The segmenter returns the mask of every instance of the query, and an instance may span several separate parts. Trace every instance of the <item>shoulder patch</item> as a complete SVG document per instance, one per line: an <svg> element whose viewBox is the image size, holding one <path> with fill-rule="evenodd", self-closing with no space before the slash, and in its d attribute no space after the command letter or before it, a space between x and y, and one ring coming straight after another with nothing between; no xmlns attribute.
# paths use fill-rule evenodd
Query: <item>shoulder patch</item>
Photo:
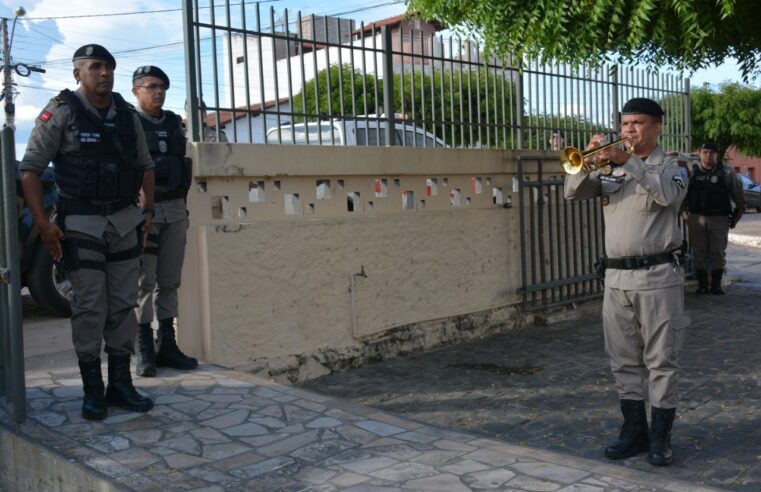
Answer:
<svg viewBox="0 0 761 492"><path fill-rule="evenodd" d="M38 119L44 123L45 123L52 118L52 113L49 111L44 111L39 115Z"/></svg>
<svg viewBox="0 0 761 492"><path fill-rule="evenodd" d="M680 173L673 176L672 180L680 189L684 189L685 187L685 179L684 181L685 176L682 175L683 170L680 170Z"/></svg>

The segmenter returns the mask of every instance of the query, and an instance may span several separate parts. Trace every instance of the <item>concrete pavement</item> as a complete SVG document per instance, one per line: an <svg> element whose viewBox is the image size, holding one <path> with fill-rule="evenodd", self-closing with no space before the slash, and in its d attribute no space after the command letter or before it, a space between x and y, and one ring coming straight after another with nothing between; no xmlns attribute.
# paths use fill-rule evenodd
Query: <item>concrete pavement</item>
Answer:
<svg viewBox="0 0 761 492"><path fill-rule="evenodd" d="M761 489L761 400L758 390L761 367L756 351L759 327L757 306L761 287L761 262L755 249L732 246L730 274L736 280L726 297L687 297L693 322L684 352L683 409L674 431L676 462L671 468L655 469L646 464L642 455L617 463L602 458L602 446L615 434L620 421L602 344L598 315L548 327L537 327L376 364L313 381L302 387L292 387L207 364L192 372L161 370L158 378L135 378L137 388L154 398L157 407L143 415L112 409L104 422L87 422L79 417L82 391L66 321L44 319L30 306L24 306L29 420L20 426L0 416L0 490L216 490L295 491L512 490L521 491L706 490L717 487L739 490ZM761 236L761 214L749 214L732 234Z"/></svg>

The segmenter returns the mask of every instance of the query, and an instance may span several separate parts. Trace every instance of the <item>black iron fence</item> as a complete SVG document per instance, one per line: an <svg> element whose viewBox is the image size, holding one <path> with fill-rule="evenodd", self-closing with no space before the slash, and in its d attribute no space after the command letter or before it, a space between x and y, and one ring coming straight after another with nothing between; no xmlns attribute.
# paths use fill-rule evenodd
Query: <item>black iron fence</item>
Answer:
<svg viewBox="0 0 761 492"><path fill-rule="evenodd" d="M437 24L402 16L367 24L334 17L296 14L255 3L206 0L185 0L187 76L193 124L223 129L232 142L369 145L445 146L467 148L550 149L554 132L564 145L582 146L596 132L612 133L619 127L619 107L631 96L645 96L658 100L667 112L661 143L665 149L689 151L689 81L674 75L653 73L639 69L609 65L593 69L485 56L478 44L450 36ZM199 109L201 100L207 109Z"/></svg>

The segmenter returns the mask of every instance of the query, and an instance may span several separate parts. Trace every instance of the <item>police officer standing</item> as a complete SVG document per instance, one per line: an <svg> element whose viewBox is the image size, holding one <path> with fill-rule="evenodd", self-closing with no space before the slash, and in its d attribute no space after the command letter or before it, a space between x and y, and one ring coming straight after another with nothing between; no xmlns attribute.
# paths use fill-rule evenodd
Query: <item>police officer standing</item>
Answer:
<svg viewBox="0 0 761 492"><path fill-rule="evenodd" d="M115 59L103 46L89 43L75 51L73 75L80 86L76 92L64 90L48 104L38 117L20 166L23 191L44 244L55 261L63 260L72 284L72 335L84 388L82 417L91 420L105 419L108 405L121 407L130 411L145 412L152 408L154 402L135 391L130 374L130 356L134 349L136 320L133 308L136 304L140 251L145 229L150 226L154 187L153 165L137 114L118 93L113 92ZM55 179L59 192L56 223L50 222L44 211L40 176L52 160L55 167ZM104 340L108 361L108 387L104 390L100 356ZM136 205L141 184L144 192L143 215ZM138 232L141 222L145 226Z"/></svg>
<svg viewBox="0 0 761 492"><path fill-rule="evenodd" d="M155 176L154 215L143 254L140 273L138 317L139 324L137 373L142 376L156 376L156 367L169 367L181 370L191 370L197 367L198 361L182 353L176 343L174 321L178 313L178 301L177 290L180 286L186 241L187 219L186 197L191 181L191 162L185 157L186 143L181 118L172 112L162 109L170 82L165 72L156 66L141 66L133 74L133 93L137 100L137 108L150 152L155 164ZM159 320L158 334L155 347L152 324L155 317Z"/></svg>
<svg viewBox="0 0 761 492"><path fill-rule="evenodd" d="M685 207L689 229L690 244L693 252L693 263L698 281L698 287L695 293L700 295L709 293L709 270L710 272L710 293L718 295L726 294L720 285L726 266L725 252L727 247L729 229L734 227L743 214L745 203L742 186L733 169L719 161L717 144L706 142L701 145L699 152L700 163L694 165L690 179Z"/></svg>
<svg viewBox="0 0 761 492"><path fill-rule="evenodd" d="M686 193L688 171L679 165L679 156L666 154L658 144L664 112L656 102L645 98L633 98L625 104L622 112L621 137L630 139L632 153L613 147L599 151L588 159L610 161L613 166L589 173L585 171L566 177L564 194L568 200L582 200L600 196L605 220L606 274L602 317L606 349L620 398L620 405L624 420L618 439L604 450L609 459L623 459L647 450L650 464L664 466L672 464L671 432L677 402L678 356L688 319L683 312L683 276L674 254L682 242L677 223L680 205ZM648 430L645 400L648 390L652 414L651 426ZM595 134L588 148L600 146L605 136Z"/></svg>

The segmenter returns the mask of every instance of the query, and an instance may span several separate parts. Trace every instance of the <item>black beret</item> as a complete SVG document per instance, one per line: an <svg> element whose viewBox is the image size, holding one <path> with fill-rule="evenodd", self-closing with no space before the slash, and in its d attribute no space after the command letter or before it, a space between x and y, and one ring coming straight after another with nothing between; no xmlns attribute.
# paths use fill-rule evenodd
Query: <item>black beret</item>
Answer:
<svg viewBox="0 0 761 492"><path fill-rule="evenodd" d="M96 59L110 62L113 68L116 69L116 61L110 52L102 46L97 44L87 44L76 50L71 61L75 61L79 59Z"/></svg>
<svg viewBox="0 0 761 492"><path fill-rule="evenodd" d="M664 112L660 106L653 100L646 98L633 98L625 103L622 112L623 115L634 114L645 114L660 117L664 115Z"/></svg>
<svg viewBox="0 0 761 492"><path fill-rule="evenodd" d="M144 77L148 76L152 76L161 79L166 85L167 90L170 85L169 79L165 72L158 67L148 65L150 66L142 66L137 68L133 74L132 78L133 82L138 79Z"/></svg>
<svg viewBox="0 0 761 492"><path fill-rule="evenodd" d="M718 153L719 151L718 147L715 143L711 142L704 142L700 147L701 151L703 149L713 150L713 151Z"/></svg>

